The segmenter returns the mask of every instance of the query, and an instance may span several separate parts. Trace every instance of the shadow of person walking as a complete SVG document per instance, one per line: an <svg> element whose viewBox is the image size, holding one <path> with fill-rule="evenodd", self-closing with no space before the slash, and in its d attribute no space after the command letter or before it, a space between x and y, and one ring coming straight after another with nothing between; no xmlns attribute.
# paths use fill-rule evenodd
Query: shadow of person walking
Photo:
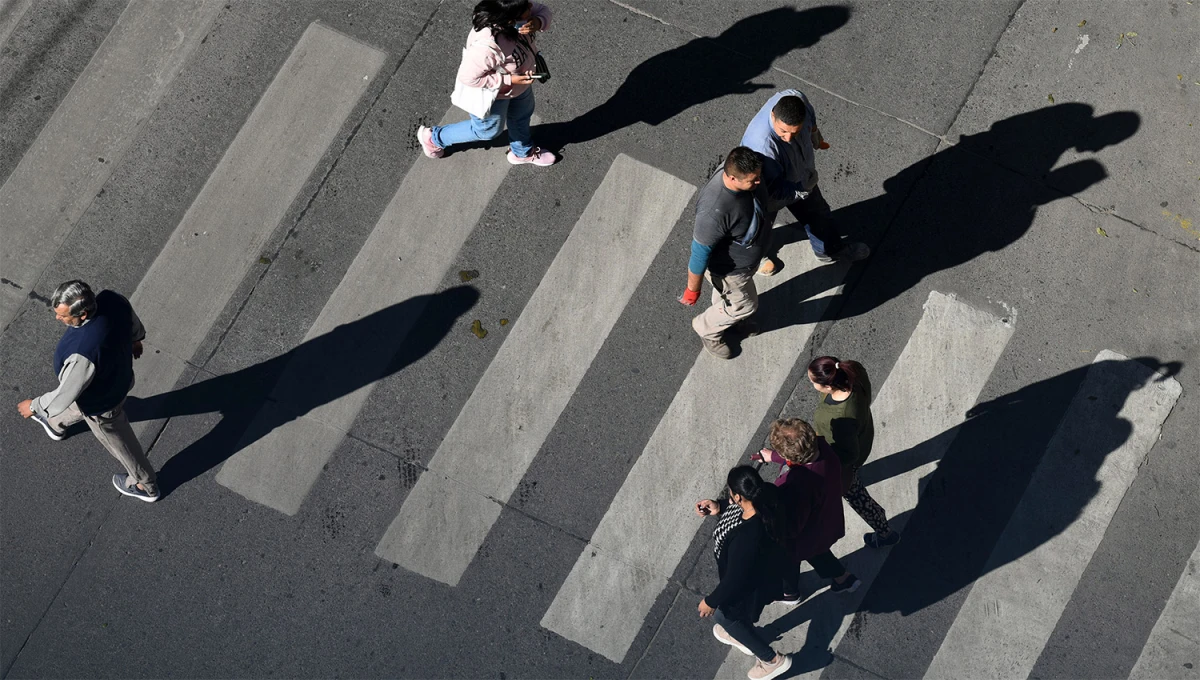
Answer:
<svg viewBox="0 0 1200 680"><path fill-rule="evenodd" d="M809 47L848 22L851 12L847 6L831 5L801 10L779 8L741 19L717 36L696 38L680 46L653 56L632 69L615 93L604 103L571 120L540 125L534 131L535 137L548 148L559 149L568 144L583 144L640 122L657 126L694 106L732 94L746 94L775 86L749 82L770 69L775 60L795 49Z"/></svg>
<svg viewBox="0 0 1200 680"><path fill-rule="evenodd" d="M964 423L916 446L869 462L860 469L860 479L867 486L937 461L937 469L919 481L920 495L916 509L896 519L905 525L905 539L887 554L865 548L842 558L850 571L871 572L887 561L855 614L820 602L822 594L767 626L777 634L811 619L806 643L797 656L803 668L818 668L830 663L829 646L845 615L856 617L839 651L852 654L895 634L898 616L911 617L955 595L986 574L1018 560L1053 539L1082 517L1085 509L1101 489L1100 468L1130 438L1134 426L1120 413L1133 392L1178 374L1183 364L1144 357L1126 360L1102 360L1032 384L969 410ZM906 622L906 656L889 666L899 677L922 676L937 652L953 615L929 613L927 622ZM1056 477L1054 494L1027 499L1031 481L1053 444L1057 455L1048 465ZM1037 522L1022 522L1019 531L1005 532L1023 498L1037 505ZM948 438L953 438L948 450L940 445ZM1074 452L1062 460L1064 447Z"/></svg>
<svg viewBox="0 0 1200 680"><path fill-rule="evenodd" d="M474 306L480 294L470 286L457 286L436 294L413 297L337 327L271 359L240 370L200 381L176 390L145 399L128 398L127 409L131 422L218 412L223 418L212 430L167 460L159 471L159 485L165 494L226 461L229 457L288 422L395 373L425 356L448 334L459 318Z"/></svg>
<svg viewBox="0 0 1200 680"><path fill-rule="evenodd" d="M983 254L1004 249L1027 234L1039 207L1078 193L1108 177L1102 164L1090 157L1056 168L1062 156L1072 148L1081 153L1093 153L1132 137L1140 126L1140 116L1127 110L1096 116L1089 105L1068 102L998 120L987 131L962 137L959 144L911 165L884 182L882 195L835 210L833 215L844 231L863 236L875 252L862 268L861 284L848 287L831 301L825 318L842 319L864 314L909 290L929 275L969 262ZM797 277L763 294L761 303L765 318L759 322L762 330L821 320L822 303L803 300L814 292L812 278L829 278L816 270ZM801 225L779 227L774 235L773 248L805 238Z"/></svg>

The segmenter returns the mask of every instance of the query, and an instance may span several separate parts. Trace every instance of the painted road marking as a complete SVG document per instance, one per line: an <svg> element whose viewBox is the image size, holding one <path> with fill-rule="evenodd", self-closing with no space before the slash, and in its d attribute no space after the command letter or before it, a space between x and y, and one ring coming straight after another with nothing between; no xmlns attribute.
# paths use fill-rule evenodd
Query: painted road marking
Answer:
<svg viewBox="0 0 1200 680"><path fill-rule="evenodd" d="M686 511L696 499L711 494L727 472L737 462L815 328L815 323L796 323L793 316L790 324L746 341L742 355L732 361L719 360L702 351L583 552L541 621L541 626L621 663L644 619L704 520ZM761 293L795 279L803 285L786 304L782 300L759 311L764 317L786 319L796 303L810 298L818 316L840 288L821 284L814 272L822 267L806 242L784 245L779 256L789 265L773 278L756 280ZM840 283L846 268L840 266L829 269Z"/></svg>
<svg viewBox="0 0 1200 680"><path fill-rule="evenodd" d="M893 529L903 530L906 518L916 506L919 492L918 481L929 476L954 440L954 428L965 421L965 413L974 406L1015 329L1000 318L933 290L925 302L923 315L871 405L876 427L873 461L920 445L931 447L932 462L868 486L872 495L889 514ZM852 616L881 568L888 552L865 552L862 535L871 530L854 511L846 507L846 534L832 549L835 555L863 555L863 561L854 565L854 572L864 583L857 593L808 603L814 612L810 620L781 633L780 649L802 649L813 625L822 636L832 637L831 648L836 648L852 621ZM745 657L729 655L717 675L718 679L744 676ZM772 604L760 619L765 622L784 616L791 608ZM822 668L797 677L819 677ZM928 409L912 409L917 403L930 405ZM939 366L939 371L928 371L930 365ZM803 571L812 569L805 562Z"/></svg>
<svg viewBox="0 0 1200 680"><path fill-rule="evenodd" d="M171 390L223 309L259 256L262 248L386 58L382 52L315 23L306 30L130 299L148 331L147 352L140 361L134 396L147 397Z"/></svg>
<svg viewBox="0 0 1200 680"><path fill-rule="evenodd" d="M459 581L544 442L666 238L696 190L694 186L621 153L614 162L510 332L378 546L375 553L409 570L453 586ZM583 313L573 301L587 302Z"/></svg>
<svg viewBox="0 0 1200 680"><path fill-rule="evenodd" d="M305 342L396 303L435 292L511 167L502 152L456 154L435 161L420 157L405 177L365 243L305 337ZM368 383L306 413L293 413L294 419L247 443L224 464L216 481L251 500L293 516L374 389ZM312 362L299 353L288 364L267 403L247 432L252 436L280 420L274 411L287 408L292 391L311 390ZM394 329L389 348L395 353L421 312L414 308L401 329ZM356 357L328 357L327 365L355 365ZM460 120L461 111L450 109L443 121ZM386 362L389 356L375 356L371 362ZM345 351L356 354L360 349L346 346ZM403 257L404 267L397 267L397 257Z"/></svg>
<svg viewBox="0 0 1200 680"><path fill-rule="evenodd" d="M1196 678L1200 672L1197 666L1200 662L1200 544L1186 562L1182 574L1158 619L1130 675L1130 680L1183 680Z"/></svg>
<svg viewBox="0 0 1200 680"><path fill-rule="evenodd" d="M983 576L975 582L927 672L925 678L994 678L1027 677L1035 664L1143 460L1158 439L1162 425L1182 391L1179 383L1119 354L1106 350L1099 353L1052 439L1026 491L994 549ZM1078 517L1052 538L1028 551L1028 535L1046 523L1046 504L1082 508ZM1061 480L1090 476L1089 462L1102 455L1104 461L1094 475L1099 488L1090 484L1064 485ZM1112 441L1124 441L1114 450L1109 450Z"/></svg>
<svg viewBox="0 0 1200 680"><path fill-rule="evenodd" d="M224 4L213 0L177 0L170 2L135 0L128 5L87 66L0 190L0 325L0 331L11 322L77 221L86 211L186 61L198 45ZM14 27L22 8L20 2L10 7Z"/></svg>

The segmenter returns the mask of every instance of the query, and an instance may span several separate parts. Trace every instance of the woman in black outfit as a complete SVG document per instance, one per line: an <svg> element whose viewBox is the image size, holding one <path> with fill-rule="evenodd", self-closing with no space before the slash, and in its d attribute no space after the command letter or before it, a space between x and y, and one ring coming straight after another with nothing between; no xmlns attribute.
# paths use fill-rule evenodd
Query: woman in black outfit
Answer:
<svg viewBox="0 0 1200 680"><path fill-rule="evenodd" d="M715 618L713 633L718 640L758 659L747 675L752 680L771 680L786 672L791 666L791 656L776 653L757 633L755 625L765 606L781 596L783 569L787 559L785 550L787 522L780 509L778 488L764 481L752 466L738 466L727 474L727 499L698 501L695 512L703 516L720 516L713 537L720 584L698 604L699 616Z"/></svg>

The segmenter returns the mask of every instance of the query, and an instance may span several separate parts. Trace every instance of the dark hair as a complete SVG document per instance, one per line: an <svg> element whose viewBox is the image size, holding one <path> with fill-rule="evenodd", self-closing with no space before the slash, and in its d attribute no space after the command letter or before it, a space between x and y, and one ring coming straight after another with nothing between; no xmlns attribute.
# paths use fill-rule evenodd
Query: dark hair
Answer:
<svg viewBox="0 0 1200 680"><path fill-rule="evenodd" d="M88 284L80 280L70 280L59 285L52 294L50 298L51 307L56 310L59 305L66 304L69 309L68 314L73 317L80 317L85 311L89 318L94 315L96 308L96 301L94 293Z"/></svg>
<svg viewBox="0 0 1200 680"><path fill-rule="evenodd" d="M772 448L790 463L795 464L804 464L816 460L819 456L819 450L816 443L817 433L807 422L797 418L777 419L771 424L769 439Z"/></svg>
<svg viewBox="0 0 1200 680"><path fill-rule="evenodd" d="M490 27L495 32L505 32L513 30L513 25L531 6L530 0L481 0L474 8L472 16L472 23L475 30L480 30Z"/></svg>
<svg viewBox="0 0 1200 680"><path fill-rule="evenodd" d="M729 152L724 162L724 173L742 179L749 175L761 173L762 167L762 158L758 153L747 147L739 146Z"/></svg>
<svg viewBox="0 0 1200 680"><path fill-rule="evenodd" d="M798 126L803 124L807 115L807 107L799 96L789 95L778 100L772 109L772 112L777 120L789 126Z"/></svg>
<svg viewBox="0 0 1200 680"><path fill-rule="evenodd" d="M817 384L831 387L838 390L851 391L858 381L862 368L858 362L852 361L844 361L828 356L823 356L815 359L808 365L808 371L813 382Z"/></svg>
<svg viewBox="0 0 1200 680"><path fill-rule="evenodd" d="M768 536L781 545L786 545L790 536L786 530L786 515L782 503L781 494L775 485L764 481L754 467L743 465L732 468L727 475L727 483L729 490L750 501L757 515L761 516Z"/></svg>

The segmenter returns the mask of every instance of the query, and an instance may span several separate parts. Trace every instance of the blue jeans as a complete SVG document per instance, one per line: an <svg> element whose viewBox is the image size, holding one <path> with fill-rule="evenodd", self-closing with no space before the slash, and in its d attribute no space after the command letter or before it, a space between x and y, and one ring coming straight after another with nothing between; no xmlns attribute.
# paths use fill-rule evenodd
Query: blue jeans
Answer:
<svg viewBox="0 0 1200 680"><path fill-rule="evenodd" d="M532 151L530 124L535 105L532 85L523 94L511 99L498 99L493 103L490 115L482 119L470 114L469 119L448 125L432 128L432 142L442 148L466 142L492 140L504 130L507 121L510 140L510 148L514 155L521 157L527 157Z"/></svg>

